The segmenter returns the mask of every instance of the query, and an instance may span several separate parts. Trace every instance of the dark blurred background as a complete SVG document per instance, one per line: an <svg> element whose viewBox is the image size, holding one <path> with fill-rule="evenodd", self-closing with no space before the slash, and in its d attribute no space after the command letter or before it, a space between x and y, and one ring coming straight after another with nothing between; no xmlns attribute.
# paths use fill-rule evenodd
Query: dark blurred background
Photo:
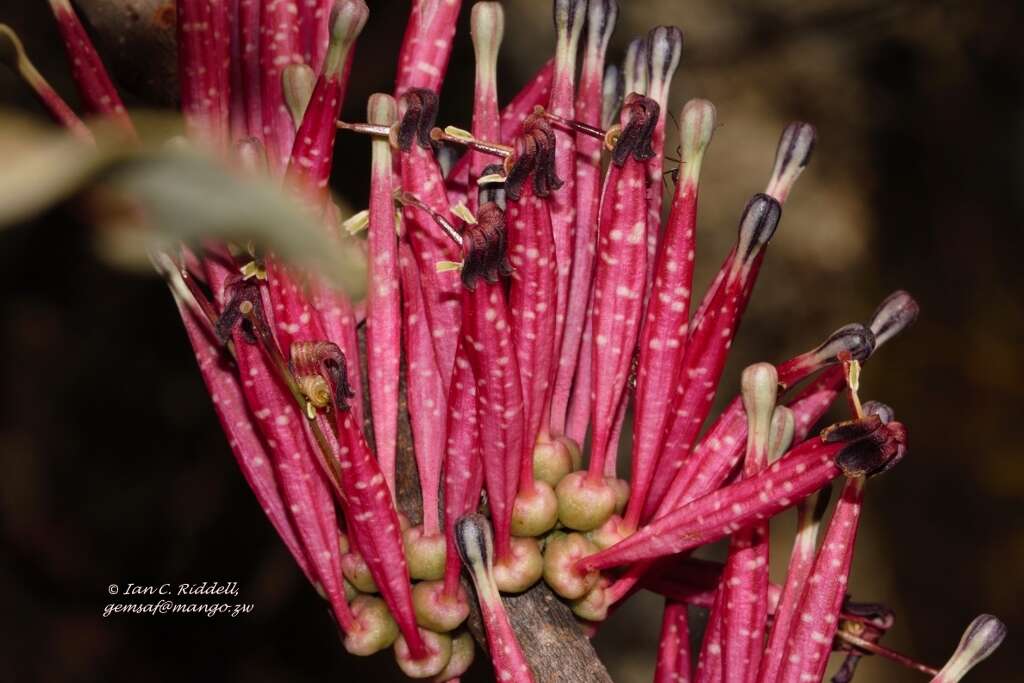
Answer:
<svg viewBox="0 0 1024 683"><path fill-rule="evenodd" d="M796 117L816 124L820 137L815 157L790 199L723 383L731 397L741 368L752 361L782 359L812 346L835 326L865 318L888 291L904 287L919 299L923 313L913 330L880 352L864 373L862 395L891 403L910 430L910 458L870 485L852 587L859 599L885 602L897 610L897 624L885 642L932 664L942 664L974 614L992 611L1010 624L1010 639L972 680L1012 681L1024 665L1017 640L1024 627L1023 419L1021 217L1024 213L1024 50L1021 46L1024 4L1011 2L868 0L690 0L624 3L612 50L618 56L633 35L661 22L682 26L687 38L672 97L674 112L691 96L715 102L720 124L703 168L698 284L702 288L729 248L743 201L766 183L779 130ZM0 605L0 679L16 681L163 681L199 679L262 681L399 680L389 656L358 660L344 654L320 600L301 579L239 475L219 428L167 291L158 279L105 266L72 205L0 234ZM255 603L255 612L242 618L101 616L109 584L216 581L240 581L242 601ZM369 92L389 90L408 2L376 0L358 51L344 117L361 121ZM643 597L611 619L595 642L617 681L651 679L661 605ZM553 39L548 2L509 0L500 84L509 97L551 53ZM47 3L0 0L0 19L18 29L39 68L73 103L77 101ZM464 29L453 55L440 121L468 126L473 52ZM368 142L344 136L339 142L335 190L355 207L366 205ZM40 117L43 113L9 72L0 68L0 104ZM922 681L925 677L869 660L863 680ZM791 535L791 518L775 523L776 537ZM486 666L474 667L479 681L489 678Z"/></svg>

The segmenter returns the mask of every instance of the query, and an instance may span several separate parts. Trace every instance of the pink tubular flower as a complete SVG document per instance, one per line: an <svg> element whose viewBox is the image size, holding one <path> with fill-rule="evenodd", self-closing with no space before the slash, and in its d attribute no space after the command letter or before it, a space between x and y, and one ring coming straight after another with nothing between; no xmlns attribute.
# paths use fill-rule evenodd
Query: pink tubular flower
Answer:
<svg viewBox="0 0 1024 683"><path fill-rule="evenodd" d="M554 435L564 434L570 395L590 300L600 195L601 141L581 131L575 138L576 159L575 166L575 231L569 288L566 295L564 332L562 336L558 370L552 391L550 427ZM602 124L603 84L605 57L609 41L617 19L618 6L615 0L595 0L588 3L585 39L579 89L574 108L576 121L598 129Z"/></svg>
<svg viewBox="0 0 1024 683"><path fill-rule="evenodd" d="M688 678L691 666L690 660L689 625L686 604L666 599L663 617L654 683L677 683Z"/></svg>
<svg viewBox="0 0 1024 683"><path fill-rule="evenodd" d="M91 113L101 115L114 121L130 134L134 134L134 127L124 107L120 97L90 39L71 5L70 0L49 0L72 67L74 78L87 110ZM204 55L209 65L219 56L226 67L227 59L226 31L222 42L212 38L206 43L211 53ZM226 29L226 10L221 6L210 6L205 20ZM220 80L207 82L208 90L215 90L210 99L222 98L228 91L226 86L221 90L217 90ZM210 72L210 78L217 79L224 75L224 71L215 69ZM188 2L182 2L180 12L187 12ZM227 115L227 108L221 100L223 115ZM184 47L191 41L179 40Z"/></svg>
<svg viewBox="0 0 1024 683"><path fill-rule="evenodd" d="M369 98L366 123L338 122L351 72L360 67L355 42L371 17L365 0L177 0L176 26L182 110L188 139L241 177L263 173L295 199L332 241L353 240L369 261L368 301L358 302L270 247L210 237L188 245L154 247L152 262L168 285L239 469L302 574L327 603L349 653L365 656L391 647L401 670L411 677L456 682L472 662L472 629L488 651L497 680L532 683L539 655L519 645L515 610L506 611L502 591L578 617L592 633L618 604L642 588L665 596L655 681L820 682L833 650L847 657L835 681L849 683L861 656L876 654L933 676L933 683L955 683L1006 637L1003 623L985 614L972 623L952 658L940 671L878 644L894 620L886 608L852 602L846 593L866 480L903 459L908 431L882 403L859 404L859 365L914 321L919 307L906 291L889 295L867 324L846 324L816 347L779 364L756 363L743 372L742 391L715 420L707 420L735 337L783 208L815 145L815 127L798 121L784 128L767 188L748 201L734 246L697 308L692 312L699 173L718 115L711 102L695 98L680 109L680 167L663 174L670 85L681 54L682 31L660 26L631 42L621 71L605 62L618 11L616 0L554 0L555 54L503 108L498 53L506 27L501 3L475 2L469 16L476 66L471 128L434 126L463 8L461 0L413 0L393 86ZM87 113L114 123L119 144L136 144L135 127L69 0L49 0ZM337 129L372 135L368 211L344 221L328 190ZM35 70L13 30L0 24L0 57L29 85L53 118L88 147L111 139L82 120ZM769 520L792 506L799 508L796 541L780 586L769 581ZM698 661L690 653L690 607L710 611ZM692 551L728 536L729 552L723 564L691 558ZM821 429L818 421L848 391L853 418ZM819 548L817 534L833 479L844 483ZM616 457L621 433L632 446L629 484L618 479ZM395 480L400 457L416 464L418 492ZM409 453L399 451L398 427L407 416L413 432ZM667 220L661 221L665 175L676 183ZM451 166L446 155L457 145L469 150ZM588 466L583 468L587 431L592 432Z"/></svg>

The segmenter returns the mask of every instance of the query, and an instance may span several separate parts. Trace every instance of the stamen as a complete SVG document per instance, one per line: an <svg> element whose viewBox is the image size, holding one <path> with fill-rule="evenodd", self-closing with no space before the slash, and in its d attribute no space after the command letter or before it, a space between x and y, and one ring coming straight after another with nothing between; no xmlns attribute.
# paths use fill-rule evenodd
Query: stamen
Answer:
<svg viewBox="0 0 1024 683"><path fill-rule="evenodd" d="M933 676L939 674L937 670L886 647L861 638L845 629L841 628L836 632L836 638L866 652L888 659L908 668Z"/></svg>
<svg viewBox="0 0 1024 683"><path fill-rule="evenodd" d="M335 126L340 130L381 137L393 137L393 126L378 125L366 123L351 123L338 120Z"/></svg>
<svg viewBox="0 0 1024 683"><path fill-rule="evenodd" d="M843 359L843 366L850 397L855 417L859 419L864 416L864 411L858 394L861 365L859 361L854 359Z"/></svg>
<svg viewBox="0 0 1024 683"><path fill-rule="evenodd" d="M430 138L436 142L442 142L456 144L468 147L474 150L502 158L509 158L514 152L512 147L498 143L490 142L477 139L467 132L449 126L444 129L435 127L430 132Z"/></svg>
<svg viewBox="0 0 1024 683"><path fill-rule="evenodd" d="M458 246L463 246L463 239L462 235L447 218L442 215L417 197L408 192L399 189L394 192L394 200L403 206L412 206L428 213L447 236Z"/></svg>
<svg viewBox="0 0 1024 683"><path fill-rule="evenodd" d="M334 390L328 394L333 399L338 410L347 411L351 407L348 401L355 396L348 380L347 361L344 354L336 344L323 341L315 342L294 342L291 347L291 363L301 386L305 385L314 390L315 396L303 391L305 396L318 407L326 407L328 400L322 396L322 390L333 385Z"/></svg>
<svg viewBox="0 0 1024 683"><path fill-rule="evenodd" d="M607 139L608 132L582 122L574 120L569 120L545 110L542 106L539 105L534 108L534 115L542 116L560 127L570 131L581 133L602 141Z"/></svg>

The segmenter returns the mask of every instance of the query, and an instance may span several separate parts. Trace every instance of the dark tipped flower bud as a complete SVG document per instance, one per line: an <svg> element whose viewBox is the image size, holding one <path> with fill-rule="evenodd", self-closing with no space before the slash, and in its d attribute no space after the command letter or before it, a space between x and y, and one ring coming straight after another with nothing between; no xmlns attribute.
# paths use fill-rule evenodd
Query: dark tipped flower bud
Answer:
<svg viewBox="0 0 1024 683"><path fill-rule="evenodd" d="M681 30L674 26L657 26L648 33L647 44L648 94L663 106L666 102L670 83L679 63L683 44L683 35Z"/></svg>
<svg viewBox="0 0 1024 683"><path fill-rule="evenodd" d="M839 362L841 354L848 354L850 359L862 361L868 358L875 348L875 337L870 329L861 324L851 323L840 328L831 334L814 352L820 363L824 364Z"/></svg>
<svg viewBox="0 0 1024 683"><path fill-rule="evenodd" d="M340 77L344 69L349 53L354 42L362 31L369 16L369 10L364 0L336 0L331 10L328 26L330 31L329 46L324 65L324 74L330 77Z"/></svg>
<svg viewBox="0 0 1024 683"><path fill-rule="evenodd" d="M892 422L895 418L895 411L888 405L878 401L868 401L863 404L862 409L865 415L874 415L878 417L884 425Z"/></svg>
<svg viewBox="0 0 1024 683"><path fill-rule="evenodd" d="M920 309L918 304L910 294L902 290L898 290L891 294L881 303L872 316L870 327L876 338L876 348L902 332L916 320Z"/></svg>
<svg viewBox="0 0 1024 683"><path fill-rule="evenodd" d="M587 8L587 29L588 33L587 48L603 53L606 49L618 18L618 0L589 0Z"/></svg>
<svg viewBox="0 0 1024 683"><path fill-rule="evenodd" d="M758 252L772 238L780 220L782 210L779 202L767 194L759 193L754 195L745 208L739 229L739 240L736 253L738 258L743 262L749 262Z"/></svg>
<svg viewBox="0 0 1024 683"><path fill-rule="evenodd" d="M993 615L984 614L979 616L969 625L952 657L938 674L932 679L932 683L955 683L960 680L976 665L990 656L999 646L1006 637L1008 627L999 619Z"/></svg>
<svg viewBox="0 0 1024 683"><path fill-rule="evenodd" d="M781 202L785 201L797 179L810 160L816 142L816 130L813 125L802 122L792 122L784 129L778 145L773 172L766 192Z"/></svg>
<svg viewBox="0 0 1024 683"><path fill-rule="evenodd" d="M557 31L561 32L572 33L578 31L581 27L586 16L587 4L584 0L556 0L553 4L553 15L554 25Z"/></svg>

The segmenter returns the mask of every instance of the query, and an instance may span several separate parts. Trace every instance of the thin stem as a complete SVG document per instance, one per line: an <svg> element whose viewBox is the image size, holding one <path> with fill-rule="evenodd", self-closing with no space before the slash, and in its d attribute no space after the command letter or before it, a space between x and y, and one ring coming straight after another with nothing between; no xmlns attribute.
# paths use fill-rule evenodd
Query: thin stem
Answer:
<svg viewBox="0 0 1024 683"><path fill-rule="evenodd" d="M857 648L890 660L909 668L931 676L938 675L938 670L922 663L916 661L902 654L878 644L876 644L840 629L835 636Z"/></svg>
<svg viewBox="0 0 1024 683"><path fill-rule="evenodd" d="M211 330L215 330L217 321L219 317L213 308L211 303L203 293L187 268L179 267L179 273L181 278L198 307L209 324Z"/></svg>
<svg viewBox="0 0 1024 683"><path fill-rule="evenodd" d="M318 446L319 453L327 471L331 476L335 491L340 492L341 472L336 459L330 457L332 450L317 422L315 415L311 418L306 410L306 400L287 362L278 349L274 341L262 327L255 314L255 310L251 302L246 301L241 304L240 311L252 326L256 336L265 352L272 362L274 368L292 395L302 413L306 415L310 427Z"/></svg>
<svg viewBox="0 0 1024 683"><path fill-rule="evenodd" d="M358 133L382 137L389 137L392 131L392 127L390 126L366 123L351 123L338 120L334 123L338 129Z"/></svg>
<svg viewBox="0 0 1024 683"><path fill-rule="evenodd" d="M570 120L547 111L542 106L538 105L534 108L534 113L542 116L553 123L557 126L573 132L577 132L594 138L602 141L606 140L608 132L596 127L577 120Z"/></svg>
<svg viewBox="0 0 1024 683"><path fill-rule="evenodd" d="M458 135L454 135L450 133L445 129L435 127L431 131L431 137L434 141L458 144L463 145L480 152L503 158L507 158L513 155L514 149L510 146L497 143L480 140L468 133L462 132Z"/></svg>
<svg viewBox="0 0 1024 683"><path fill-rule="evenodd" d="M417 197L407 192L398 189L394 194L395 201L404 206L412 206L428 213L447 236L459 247L463 247L463 238L461 234L449 220Z"/></svg>
<svg viewBox="0 0 1024 683"><path fill-rule="evenodd" d="M863 418L863 410L861 401L859 397L859 381L861 365L859 361L851 359L852 360L843 360L843 367L849 394L852 409L856 418Z"/></svg>

